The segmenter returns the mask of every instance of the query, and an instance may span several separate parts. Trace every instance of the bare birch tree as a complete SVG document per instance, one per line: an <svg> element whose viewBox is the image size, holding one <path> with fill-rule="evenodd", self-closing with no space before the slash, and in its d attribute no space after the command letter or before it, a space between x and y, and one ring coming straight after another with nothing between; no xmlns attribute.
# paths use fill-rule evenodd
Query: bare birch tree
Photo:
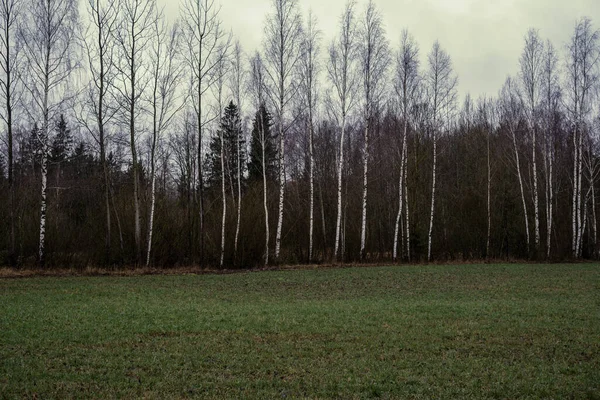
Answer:
<svg viewBox="0 0 600 400"><path fill-rule="evenodd" d="M520 77L522 88L521 94L523 95L521 101L526 114L527 124L531 139L531 168L533 179L534 230L534 243L536 256L538 255L540 243L540 222L537 157L538 149L537 141L538 143L537 131L538 127L537 116L541 93L543 66L544 48L543 41L540 39L539 34L536 30L530 29L525 38L525 47L520 58Z"/></svg>
<svg viewBox="0 0 600 400"><path fill-rule="evenodd" d="M200 237L200 264L204 262L204 238L205 234L204 219L205 210L204 203L204 178L202 157L204 152L203 147L203 132L207 124L214 120L214 116L208 116L205 103L206 92L213 86L216 66L220 60L217 54L219 47L230 44L230 39L222 29L219 17L220 8L215 4L215 0L184 0L181 10L181 16L183 28L183 40L186 45L186 61L190 79L191 91L190 96L196 117L197 139L198 189L200 197L199 223Z"/></svg>
<svg viewBox="0 0 600 400"><path fill-rule="evenodd" d="M545 201L546 223L547 228L546 235L546 258L550 258L551 254L554 209L553 205L555 197L554 173L555 157L555 138L556 122L560 107L561 98L560 77L558 67L559 61L554 48L549 40L545 46L543 66L542 93L543 113L544 122L543 149L545 180Z"/></svg>
<svg viewBox="0 0 600 400"><path fill-rule="evenodd" d="M309 142L309 187L310 191L309 204L309 250L308 263L312 262L313 258L314 205L314 171L315 167L314 146L314 117L317 106L318 96L318 88L320 68L320 61L319 63L321 33L317 26L317 22L316 17L310 11L303 37L302 48L302 54L300 66L301 70L301 88L303 100L308 111L308 126L307 126Z"/></svg>
<svg viewBox="0 0 600 400"><path fill-rule="evenodd" d="M110 183L107 155L108 139L107 126L117 110L111 102L113 95L111 91L114 82L115 70L115 34L117 9L118 3L107 0L87 0L86 7L89 22L82 36L82 42L85 49L87 65L87 70L90 76L90 81L84 93L83 114L78 118L79 122L95 140L99 147L100 159L103 177L103 190L106 228L105 241L105 253L106 263L110 258L111 236Z"/></svg>
<svg viewBox="0 0 600 400"><path fill-rule="evenodd" d="M366 259L367 200L368 192L368 168L370 156L369 142L371 130L374 124L374 117L378 110L383 91L383 84L385 80L385 75L390 61L388 44L385 34L382 18L373 1L369 0L360 31L359 47L361 70L363 79L364 111L364 123L363 176L362 214L361 233L361 244L360 255L361 259Z"/></svg>
<svg viewBox="0 0 600 400"><path fill-rule="evenodd" d="M329 79L333 88L333 94L328 95L328 103L332 113L341 129L341 133L339 141L339 149L337 163L337 214L335 240L334 257L337 258L339 254L342 219L342 193L345 138L348 116L356 104L357 96L358 82L356 71L356 43L357 37L354 9L355 5L354 0L349 0L340 19L340 30L338 36L331 44L329 50L329 60L327 68ZM343 258L343 255L339 259Z"/></svg>
<svg viewBox="0 0 600 400"><path fill-rule="evenodd" d="M215 52L215 62L212 81L213 83L211 88L217 104L215 116L217 123L217 133L219 137L220 149L220 154L219 159L221 171L221 188L222 208L221 237L220 266L222 269L224 262L226 239L225 233L226 231L227 203L226 183L228 178L232 181L231 177L227 177L227 172L232 169L225 167L229 161L226 154L224 132L221 128L221 118L223 114L224 105L223 100L225 87L230 65L228 50L228 44L220 43Z"/></svg>
<svg viewBox="0 0 600 400"><path fill-rule="evenodd" d="M526 237L526 243L528 254L530 249L530 235L528 209L525 194L525 190L523 182L519 148L517 140L517 134L519 127L520 121L524 118L518 91L513 79L508 77L500 93L500 110L503 121L507 126L511 136L517 173L523 209L524 222Z"/></svg>
<svg viewBox="0 0 600 400"><path fill-rule="evenodd" d="M279 141L278 157L279 165L279 195L278 218L274 256L277 261L280 254L284 212L284 201L286 180L285 163L285 136L288 128L287 121L288 105L298 91L298 83L296 77L299 60L301 56L300 48L302 39L302 26L301 17L298 10L297 0L272 0L273 12L268 16L266 21L264 46L265 50L266 93L272 103L277 122Z"/></svg>
<svg viewBox="0 0 600 400"><path fill-rule="evenodd" d="M398 256L398 242L400 227L401 216L405 205L404 198L407 197L408 187L406 177L407 156L408 152L407 139L410 114L410 110L414 107L418 98L418 88L420 83L419 70L419 48L413 37L412 37L405 28L402 33L400 48L396 56L396 66L395 89L403 123L402 142L400 161L399 190L399 200L398 211L395 225L393 246L393 261L397 260ZM410 260L410 239L408 230L406 238L407 255ZM407 229L410 222L407 208L405 211L405 222Z"/></svg>
<svg viewBox="0 0 600 400"><path fill-rule="evenodd" d="M8 157L7 162L9 194L9 248L8 257L10 265L14 265L16 261L15 194L14 169L14 155L13 112L19 99L19 92L18 87L21 59L21 45L18 40L18 21L21 12L22 2L15 0L0 0L0 93L2 97L3 108L0 116L6 124Z"/></svg>
<svg viewBox="0 0 600 400"><path fill-rule="evenodd" d="M486 179L487 183L486 198L487 227L486 242L486 258L490 258L491 232L492 225L491 218L492 213L491 204L491 187L492 181L491 148L491 138L497 123L497 107L494 101L484 97L478 101L478 114L481 126L484 128L486 135L486 160L487 174Z"/></svg>
<svg viewBox="0 0 600 400"><path fill-rule="evenodd" d="M63 112L67 101L71 98L69 91L70 78L77 65L74 59L75 38L78 21L77 4L75 0L30 0L28 17L22 28L20 37L23 41L27 73L22 79L33 109L31 113L35 120L41 122L37 135L41 150L41 195L39 241L39 250L38 254L40 266L44 266L45 258L48 159L50 151L49 144L51 131L50 124L55 118Z"/></svg>
<svg viewBox="0 0 600 400"><path fill-rule="evenodd" d="M444 123L444 116L443 112L455 101L458 79L454 74L450 57L441 47L436 40L428 57L428 71L426 76L426 80L429 98L432 120L431 133L433 140L432 194L431 195L431 204L430 221L428 235L428 260L432 260L432 245L436 192L437 166L438 148L438 136Z"/></svg>
<svg viewBox="0 0 600 400"><path fill-rule="evenodd" d="M265 105L265 74L263 62L259 53L256 54L251 61L251 71L250 88L254 96L256 108L259 110L260 116L258 120L259 127L258 127L261 145L261 160L263 184L263 200L265 228L265 243L264 256L265 266L269 265L269 241L270 237L269 222L268 197L266 154L267 139L263 122L261 110Z"/></svg>
<svg viewBox="0 0 600 400"><path fill-rule="evenodd" d="M566 63L567 74L565 103L572 130L573 150L573 182L572 205L572 254L575 259L581 256L583 230L585 215L582 214L582 186L584 147L584 137L589 124L589 120L592 109L592 95L599 78L597 70L600 50L598 44L600 36L600 32L594 29L590 19L585 18L577 22L574 32L568 45L568 53Z"/></svg>
<svg viewBox="0 0 600 400"><path fill-rule="evenodd" d="M238 109L243 122L244 105L243 104L244 97L243 92L247 77L247 71L244 66L244 55L242 47L238 40L233 47L231 72L230 87L231 92ZM236 165L237 197L237 215L235 236L234 243L234 260L236 260L238 247L241 220L242 198L242 177L243 167L241 164L241 139L236 141L237 150Z"/></svg>
<svg viewBox="0 0 600 400"><path fill-rule="evenodd" d="M119 105L122 111L122 123L128 127L132 165L134 216L135 257L136 263L143 263L142 234L141 195L140 168L137 143L141 124L139 120L143 110L143 99L151 78L150 73L151 68L148 62L148 49L154 36L154 28L156 20L156 5L155 0L120 0L118 26L116 33L116 38L119 50L118 61L115 65L118 72L114 86L118 93Z"/></svg>
<svg viewBox="0 0 600 400"><path fill-rule="evenodd" d="M152 129L150 159L151 200L148 227L146 266L150 265L156 201L156 155L157 147L162 139L162 135L174 119L183 106L181 99L181 93L178 88L182 75L182 65L179 61L179 48L180 32L178 24L168 28L162 11L159 11L154 23L154 38L151 48L151 81L150 88L151 92L150 103L152 122Z"/></svg>

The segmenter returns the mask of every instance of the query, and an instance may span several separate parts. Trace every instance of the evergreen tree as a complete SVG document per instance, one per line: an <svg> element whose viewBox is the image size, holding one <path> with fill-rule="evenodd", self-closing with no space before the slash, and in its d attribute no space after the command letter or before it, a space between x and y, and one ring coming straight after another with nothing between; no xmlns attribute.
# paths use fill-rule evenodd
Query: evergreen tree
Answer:
<svg viewBox="0 0 600 400"><path fill-rule="evenodd" d="M71 132L63 115L61 114L59 119L56 123L55 129L56 133L52 143L50 158L51 162L56 163L61 163L69 159L73 146L73 139Z"/></svg>
<svg viewBox="0 0 600 400"><path fill-rule="evenodd" d="M270 114L263 103L259 108L255 115L251 137L250 152L249 157L248 170L249 174L248 179L251 182L261 182L263 177L262 158L262 136L264 132L265 150L265 159L267 180L274 182L277 178L277 160L276 139L272 131L273 122L271 114Z"/></svg>
<svg viewBox="0 0 600 400"><path fill-rule="evenodd" d="M209 147L209 153L206 162L206 178L208 187L216 187L220 185L221 179L221 145L220 138L221 132L223 133L225 148L225 167L226 179L232 185L236 185L238 148L238 140L240 151L240 165L246 165L246 160L245 141L243 135L241 121L238 108L232 101L224 110L219 129L212 137Z"/></svg>

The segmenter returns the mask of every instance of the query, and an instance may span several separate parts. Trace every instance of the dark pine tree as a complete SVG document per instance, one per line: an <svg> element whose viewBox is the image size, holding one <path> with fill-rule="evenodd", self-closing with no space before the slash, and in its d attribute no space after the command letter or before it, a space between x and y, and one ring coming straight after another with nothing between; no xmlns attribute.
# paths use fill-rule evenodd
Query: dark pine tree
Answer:
<svg viewBox="0 0 600 400"><path fill-rule="evenodd" d="M255 115L251 137L250 150L248 166L248 181L253 182L262 181L263 177L262 158L262 150L263 144L261 138L264 133L265 145L265 159L267 180L274 182L277 176L277 164L276 139L272 131L273 121L271 116L263 103L259 108Z"/></svg>
<svg viewBox="0 0 600 400"><path fill-rule="evenodd" d="M56 123L55 128L56 134L53 140L51 150L50 161L54 163L61 163L68 160L71 154L73 147L73 138L71 132L63 115L61 114L59 119Z"/></svg>
<svg viewBox="0 0 600 400"><path fill-rule="evenodd" d="M221 182L221 144L220 135L223 134L225 149L225 171L228 184L237 188L237 168L238 146L240 150L240 164L243 169L246 164L246 160L245 141L243 136L241 120L238 108L232 101L224 110L219 129L211 139L209 147L209 153L206 162L206 178L208 187L218 187Z"/></svg>

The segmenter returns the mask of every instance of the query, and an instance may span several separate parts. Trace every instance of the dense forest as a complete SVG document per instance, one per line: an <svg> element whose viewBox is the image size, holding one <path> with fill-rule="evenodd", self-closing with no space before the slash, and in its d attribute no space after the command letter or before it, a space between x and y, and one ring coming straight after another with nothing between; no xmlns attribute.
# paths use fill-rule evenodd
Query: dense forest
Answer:
<svg viewBox="0 0 600 400"><path fill-rule="evenodd" d="M271 12L265 16L262 47L245 51L223 23L215 0L184 0L178 21L168 21L154 0L0 0L0 114L3 128L0 151L0 265L22 267L113 267L124 266L244 268L283 263L356 262L414 262L483 259L561 260L598 257L597 207L600 131L600 33L587 17L573 23L572 36L558 45L545 40L536 29L525 30L518 74L508 77L495 96L458 99L458 77L441 41L423 50L411 34L404 30L398 48L391 48L376 2L348 3L340 12L337 36L324 38L313 15L300 14L298 0L273 0Z"/></svg>

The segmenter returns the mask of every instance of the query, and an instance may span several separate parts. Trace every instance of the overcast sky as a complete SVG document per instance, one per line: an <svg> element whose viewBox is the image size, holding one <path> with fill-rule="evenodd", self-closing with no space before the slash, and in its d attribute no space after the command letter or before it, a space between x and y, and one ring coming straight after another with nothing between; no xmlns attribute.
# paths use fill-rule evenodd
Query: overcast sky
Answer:
<svg viewBox="0 0 600 400"><path fill-rule="evenodd" d="M550 39L562 55L576 21L583 16L591 17L595 27L600 27L600 0L374 0L383 16L388 39L393 47L397 48L401 30L406 27L414 36L420 45L422 62L435 40L439 40L441 45L450 55L459 78L459 91L461 96L469 92L475 97L485 94L496 95L507 75L517 73L518 59L522 49L524 35L530 27L538 28L543 39ZM272 0L215 0L221 3L221 18L225 27L232 30L248 54L260 48L265 18L270 11ZM298 0L304 17L311 8L317 17L326 48L337 31L339 17L347 0ZM157 0L163 4L169 17L174 18L179 14L179 0ZM361 16L367 0L358 0L357 11Z"/></svg>

